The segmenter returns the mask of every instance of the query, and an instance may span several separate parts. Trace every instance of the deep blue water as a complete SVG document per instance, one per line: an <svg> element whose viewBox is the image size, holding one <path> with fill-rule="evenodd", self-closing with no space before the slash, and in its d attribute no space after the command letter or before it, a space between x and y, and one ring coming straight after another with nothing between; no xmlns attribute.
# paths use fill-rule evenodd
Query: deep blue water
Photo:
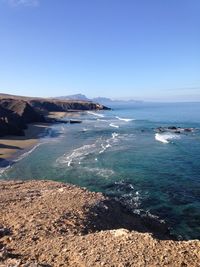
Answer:
<svg viewBox="0 0 200 267"><path fill-rule="evenodd" d="M187 239L200 238L200 103L178 103L170 104L140 103L130 106L115 106L112 111L102 111L95 113L83 113L79 115L83 123L74 125L62 124L52 126L49 136L41 140L41 145L25 157L14 164L2 174L0 178L9 179L50 179L67 182L86 187L94 191L100 191L120 199L136 213L153 215L167 222L171 227L173 233ZM174 126L184 128L193 128L192 132L187 132L182 129L180 134L169 131L162 133L156 133L156 127L165 127Z"/></svg>

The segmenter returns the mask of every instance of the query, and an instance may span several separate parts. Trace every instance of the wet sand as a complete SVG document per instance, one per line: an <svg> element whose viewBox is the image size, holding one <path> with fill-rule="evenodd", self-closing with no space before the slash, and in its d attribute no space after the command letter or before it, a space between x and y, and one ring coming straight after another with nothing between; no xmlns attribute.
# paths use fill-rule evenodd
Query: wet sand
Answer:
<svg viewBox="0 0 200 267"><path fill-rule="evenodd" d="M16 156L15 155L19 153L25 149L31 148L33 146L37 144L41 135L45 133L46 129L50 127L50 123L33 123L35 124L30 124L28 125L28 129L25 130L25 136L5 136L0 138L0 161L12 159Z"/></svg>
<svg viewBox="0 0 200 267"><path fill-rule="evenodd" d="M45 133L46 129L50 127L53 123L34 123L32 124L28 124L28 129L25 130L25 136L13 136L9 135L9 136L0 137L0 166L3 165L4 167L6 161L12 160L26 149L27 149L31 148L37 144L41 136ZM47 118L56 119L60 119L68 117L76 117L81 113L77 111L75 112L50 112L47 117Z"/></svg>
<svg viewBox="0 0 200 267"><path fill-rule="evenodd" d="M71 111L69 112L49 112L48 117L48 118L55 119L60 119L70 117L70 118L72 117L76 117L80 115L80 113L84 114L86 112L84 111Z"/></svg>

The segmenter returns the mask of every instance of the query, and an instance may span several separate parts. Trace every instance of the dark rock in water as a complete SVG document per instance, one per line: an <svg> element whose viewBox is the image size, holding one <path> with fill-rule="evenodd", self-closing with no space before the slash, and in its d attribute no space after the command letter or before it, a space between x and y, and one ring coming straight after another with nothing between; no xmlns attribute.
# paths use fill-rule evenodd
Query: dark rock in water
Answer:
<svg viewBox="0 0 200 267"><path fill-rule="evenodd" d="M179 128L175 126L169 126L168 129L171 130L177 130Z"/></svg>
<svg viewBox="0 0 200 267"><path fill-rule="evenodd" d="M79 120L70 120L70 124L81 123L83 122Z"/></svg>
<svg viewBox="0 0 200 267"><path fill-rule="evenodd" d="M162 127L158 127L156 130L159 132L165 132L166 130L166 129Z"/></svg>
<svg viewBox="0 0 200 267"><path fill-rule="evenodd" d="M193 130L193 128L185 128L184 131L187 132L192 132Z"/></svg>
<svg viewBox="0 0 200 267"><path fill-rule="evenodd" d="M166 127L160 127L156 128L156 131L160 133L162 133L168 131L173 132L177 134L180 134L184 132L193 132L194 129L192 128L184 128L173 126L170 126Z"/></svg>

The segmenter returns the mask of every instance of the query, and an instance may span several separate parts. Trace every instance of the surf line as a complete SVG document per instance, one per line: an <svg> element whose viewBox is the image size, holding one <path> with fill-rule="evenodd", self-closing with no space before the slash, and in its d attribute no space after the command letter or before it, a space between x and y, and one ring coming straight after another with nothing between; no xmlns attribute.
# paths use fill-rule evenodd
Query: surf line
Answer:
<svg viewBox="0 0 200 267"><path fill-rule="evenodd" d="M135 119L123 118L122 118L118 116L116 116L117 119L122 121L129 122L134 120Z"/></svg>
<svg viewBox="0 0 200 267"><path fill-rule="evenodd" d="M110 127L119 128L119 126L114 124L115 123L110 123L109 125Z"/></svg>

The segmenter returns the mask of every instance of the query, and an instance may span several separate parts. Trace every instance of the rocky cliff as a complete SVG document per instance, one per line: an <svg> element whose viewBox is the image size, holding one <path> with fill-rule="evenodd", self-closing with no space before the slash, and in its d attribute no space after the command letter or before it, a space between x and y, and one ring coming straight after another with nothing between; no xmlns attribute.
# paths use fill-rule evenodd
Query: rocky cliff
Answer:
<svg viewBox="0 0 200 267"><path fill-rule="evenodd" d="M67 100L62 100L64 101L56 100L30 100L29 102L31 106L41 111L54 112L58 111L59 112L76 111L95 110L99 110L110 109L106 107L97 103L89 102L91 101Z"/></svg>
<svg viewBox="0 0 200 267"><path fill-rule="evenodd" d="M7 135L5 134L12 135L23 135L24 131L23 130L27 128L27 123L38 122L44 122L45 120L44 116L40 114L27 102L23 100L9 99L0 99L0 136Z"/></svg>
<svg viewBox="0 0 200 267"><path fill-rule="evenodd" d="M34 98L14 96L4 95L0 95L0 136L7 135L5 134L12 135L24 135L24 129L26 128L28 123L39 122L45 122L45 115L49 112L58 112L56 111L62 112L75 111L92 110L96 110L109 109L104 106L99 104L88 101L79 101L71 100L65 101L50 99Z"/></svg>

